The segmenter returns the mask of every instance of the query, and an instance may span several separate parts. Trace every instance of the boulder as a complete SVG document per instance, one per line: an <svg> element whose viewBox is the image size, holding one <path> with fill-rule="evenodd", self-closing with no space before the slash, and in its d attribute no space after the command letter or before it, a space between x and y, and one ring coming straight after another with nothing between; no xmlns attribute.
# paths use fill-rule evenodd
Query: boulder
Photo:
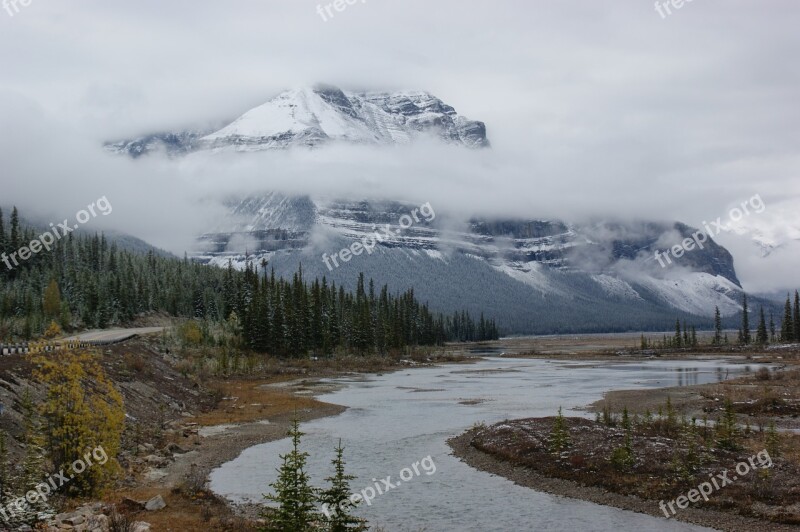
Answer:
<svg viewBox="0 0 800 532"><path fill-rule="evenodd" d="M165 446L164 451L165 454L183 454L189 451L184 449L176 443L170 443Z"/></svg>
<svg viewBox="0 0 800 532"><path fill-rule="evenodd" d="M162 509L166 507L166 503L161 495L157 495L152 498L145 503L145 509L148 511L157 511Z"/></svg>
<svg viewBox="0 0 800 532"><path fill-rule="evenodd" d="M74 513L67 516L61 519L61 522L69 525L73 527L84 524L86 521L86 517L78 513Z"/></svg>
<svg viewBox="0 0 800 532"><path fill-rule="evenodd" d="M145 506L144 503L128 498L123 498L121 502L117 506L118 510L122 512L128 513L137 512L143 510Z"/></svg>

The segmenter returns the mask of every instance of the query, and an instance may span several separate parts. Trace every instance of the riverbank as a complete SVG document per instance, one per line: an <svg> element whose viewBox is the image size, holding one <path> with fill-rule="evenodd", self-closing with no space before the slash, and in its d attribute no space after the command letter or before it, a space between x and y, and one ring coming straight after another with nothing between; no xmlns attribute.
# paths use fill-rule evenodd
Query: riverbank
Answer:
<svg viewBox="0 0 800 532"><path fill-rule="evenodd" d="M472 430L447 441L454 455L473 468L505 478L518 485L554 495L586 501L653 516L665 519L664 514L660 512L657 501L644 500L638 497L619 494L602 488L587 486L575 481L567 480L544 475L526 466L513 463L479 450L471 445L476 432ZM800 527L789 525L780 525L746 517L708 510L692 508L680 509L679 520L685 522L729 532L740 532L744 530L762 530L767 525L772 532L796 532Z"/></svg>
<svg viewBox="0 0 800 532"><path fill-rule="evenodd" d="M168 423L163 440L157 447L147 445L129 462L134 463L129 469L128 487L117 490L106 502L133 509L131 513L135 519L150 523L153 531L180 532L187 530L230 531L256 531L262 523L259 518L259 508L254 505L235 506L208 491L207 480L212 470L235 458L247 448L284 438L295 415L302 422L338 415L345 411L345 407L319 401L312 396L338 389L327 379L346 376L350 378L419 367L429 367L442 364L470 362L470 359L449 354L442 356L427 356L417 359L378 359L302 360L277 364L272 375L263 377L215 379L204 383L204 388L218 397L215 406L190 413ZM160 494L167 506L155 512L146 512L129 501L145 501ZM264 492L269 492L271 487L264 485Z"/></svg>
<svg viewBox="0 0 800 532"><path fill-rule="evenodd" d="M307 396L308 382L304 379L289 381L281 378L252 381L232 381L224 383L224 390L228 394L219 407L175 425L168 445L177 451L169 458L141 471L135 487L116 494L115 503L127 498L142 501L161 494L167 505L164 509L136 517L151 523L154 531L217 530L256 530L259 524L256 511L248 518L208 491L206 481L212 470L233 459L249 447L284 438L295 416L302 422L340 414L346 407L322 402ZM264 486L264 491L269 492L269 486Z"/></svg>
<svg viewBox="0 0 800 532"><path fill-rule="evenodd" d="M597 421L563 417L568 443L561 453L554 453L552 447L555 418L537 418L503 422L489 427L479 426L449 441L455 456L475 468L504 477L520 485L549 493L621 508L666 519L658 501L671 501L708 479L709 474L733 469L741 459L753 456L766 447L777 448L774 469L762 468L713 496L710 502L679 510L670 518L727 531L748 529L800 530L800 518L800 478L799 435L782 434L783 444L774 444L774 432L796 429L800 412L800 371L791 367L797 363L796 357L788 356L788 371L758 370L746 377L706 385L648 390L628 390L609 392L603 400L588 406L598 414ZM718 445L719 435L713 425L727 414L736 434L731 450Z"/></svg>

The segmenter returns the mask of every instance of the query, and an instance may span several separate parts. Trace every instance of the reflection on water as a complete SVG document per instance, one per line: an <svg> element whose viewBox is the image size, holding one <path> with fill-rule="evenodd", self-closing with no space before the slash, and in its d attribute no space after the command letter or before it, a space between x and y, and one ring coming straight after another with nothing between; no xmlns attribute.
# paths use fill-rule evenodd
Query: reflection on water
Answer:
<svg viewBox="0 0 800 532"><path fill-rule="evenodd" d="M660 373L664 374L664 379L657 381L662 386L688 386L716 382L723 382L741 374L752 372L752 368L748 365L731 366L727 365L718 365L713 367L703 366L697 366L697 361L687 361L686 364L693 364L692 366L664 367L656 367L646 364L621 364L609 368L618 371L637 372L655 377ZM667 361L663 363L674 366L675 362ZM666 373L672 373L674 378L667 378Z"/></svg>
<svg viewBox="0 0 800 532"><path fill-rule="evenodd" d="M344 414L303 424L303 449L310 453L309 472L315 485L324 485L323 479L329 475L333 447L341 437L349 470L357 478L351 483L354 489L370 485L373 478L385 478L430 455L438 468L435 474L419 478L374 500L370 507L361 506L358 512L374 525L383 525L387 531L506 531L529 530L654 531L705 530L697 527L566 498L556 497L518 486L507 480L472 469L452 456L445 441L479 422L494 423L507 419L553 415L561 405L569 415L592 417L588 412L574 410L602 398L604 392L615 389L640 389L717 382L741 372L743 368L723 361L706 360L681 362L655 360L644 363L587 364L579 362L527 359L491 359L468 365L458 365L402 371L351 382L341 390L320 397L326 401L350 407ZM286 439L249 448L237 458L211 473L211 489L237 502L258 501L277 476L278 454L287 452L290 442Z"/></svg>

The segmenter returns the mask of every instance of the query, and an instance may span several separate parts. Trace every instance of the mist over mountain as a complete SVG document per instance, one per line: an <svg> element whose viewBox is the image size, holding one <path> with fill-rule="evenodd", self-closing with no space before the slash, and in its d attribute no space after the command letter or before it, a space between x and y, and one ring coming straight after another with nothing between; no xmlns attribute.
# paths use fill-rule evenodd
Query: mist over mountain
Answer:
<svg viewBox="0 0 800 532"><path fill-rule="evenodd" d="M239 268L268 263L281 275L292 275L300 265L314 275L324 276L350 287L360 271L397 290L413 288L437 310L448 312L458 308L488 312L512 333L654 329L662 328L679 314L707 326L716 306L726 317L739 313L742 290L730 252L712 240L663 268L656 260L656 252L666 250L690 237L697 229L678 221L578 221L563 217L538 217L536 212L508 218L459 212L444 204L439 212L429 201L430 219L411 221L409 216L419 205L389 197L344 197L322 192L307 194L255 189L247 194L225 194L212 200L229 213L198 230L198 242L192 254L196 259L222 267L232 264ZM347 92L327 84L285 91L215 131L163 133L105 144L107 151L136 158L147 155L191 158L202 152L218 157L230 153L246 158L263 151L290 151L299 158L324 145L408 145L426 139L467 149L450 153L456 157L472 148L490 148L485 124L464 118L439 98L425 92ZM371 242L369 251L341 263L334 258L354 242Z"/></svg>

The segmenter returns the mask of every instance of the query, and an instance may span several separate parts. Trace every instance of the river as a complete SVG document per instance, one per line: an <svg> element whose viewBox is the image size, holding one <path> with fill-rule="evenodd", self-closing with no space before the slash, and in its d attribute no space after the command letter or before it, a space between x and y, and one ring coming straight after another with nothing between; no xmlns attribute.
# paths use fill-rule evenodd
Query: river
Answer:
<svg viewBox="0 0 800 532"><path fill-rule="evenodd" d="M355 492L377 484L385 489L381 479L391 476L389 482L394 486L359 508L359 514L388 531L522 531L526 530L627 531L683 531L708 529L585 502L541 493L474 469L451 456L446 440L480 422L490 424L507 419L555 415L560 405L568 416L590 416L580 408L601 398L605 391L620 389L642 389L708 383L725 379L750 368L724 360L661 361L598 364L577 361L489 358L473 364L461 364L403 370L389 374L350 379L342 378L330 380L344 385L337 391L319 396L321 400L350 407L344 414L303 424L302 449L310 453L309 470L314 485L324 486L323 478L330 475L334 448L340 439L344 446L348 472L358 477L350 484ZM277 475L278 455L289 450L289 438L248 448L239 457L211 472L211 490L235 502L260 502Z"/></svg>

